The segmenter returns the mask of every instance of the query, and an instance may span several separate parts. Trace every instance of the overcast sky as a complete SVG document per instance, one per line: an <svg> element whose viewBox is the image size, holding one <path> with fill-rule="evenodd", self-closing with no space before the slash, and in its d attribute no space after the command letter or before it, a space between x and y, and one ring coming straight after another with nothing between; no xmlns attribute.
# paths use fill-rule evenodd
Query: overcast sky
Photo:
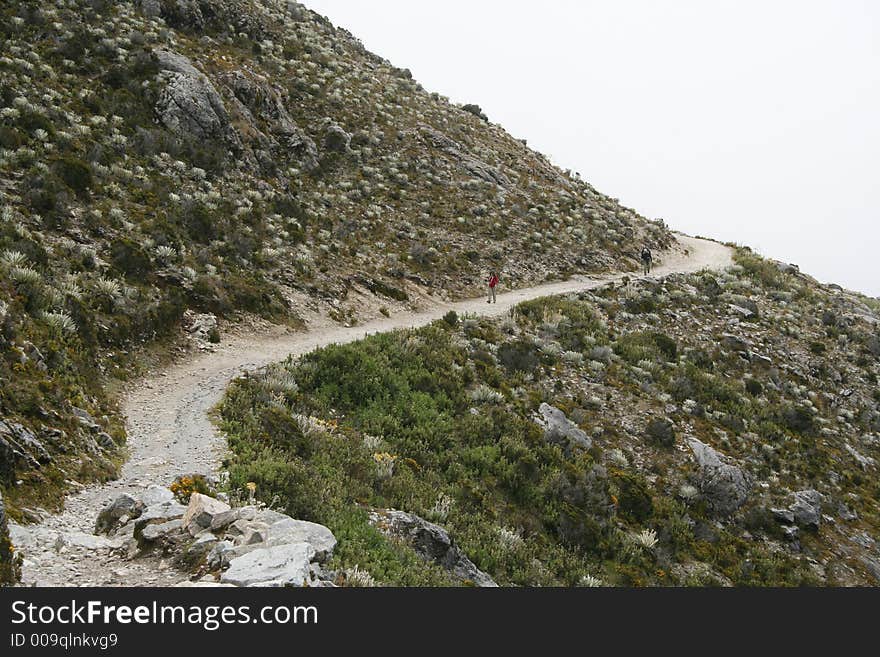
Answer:
<svg viewBox="0 0 880 657"><path fill-rule="evenodd" d="M595 187L652 218L663 217L675 229L750 245L765 255L796 263L814 277L880 296L880 3L872 0L782 1L523 0L305 0L307 5L358 36L368 48L411 72L426 88L449 96L453 101L478 103L491 118L563 167L578 171Z"/></svg>

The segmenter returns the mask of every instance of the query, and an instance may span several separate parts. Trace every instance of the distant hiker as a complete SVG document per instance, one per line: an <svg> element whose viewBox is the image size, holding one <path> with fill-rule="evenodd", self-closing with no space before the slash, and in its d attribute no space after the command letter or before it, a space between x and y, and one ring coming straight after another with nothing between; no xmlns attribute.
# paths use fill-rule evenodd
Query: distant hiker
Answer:
<svg viewBox="0 0 880 657"><path fill-rule="evenodd" d="M488 304L497 303L496 293L496 289L500 281L498 274L494 271L492 271L488 279L488 286L489 290L488 295Z"/></svg>
<svg viewBox="0 0 880 657"><path fill-rule="evenodd" d="M652 269L653 263L653 258L651 250L646 246L642 249L641 257L643 264L644 270L644 274L646 275L650 274Z"/></svg>

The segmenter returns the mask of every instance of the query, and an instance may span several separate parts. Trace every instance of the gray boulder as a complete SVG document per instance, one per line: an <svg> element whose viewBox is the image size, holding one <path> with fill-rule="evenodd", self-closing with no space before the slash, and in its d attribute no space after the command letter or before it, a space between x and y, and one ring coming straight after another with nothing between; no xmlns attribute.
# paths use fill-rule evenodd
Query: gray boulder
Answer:
<svg viewBox="0 0 880 657"><path fill-rule="evenodd" d="M232 550L234 546L232 542L228 540L223 540L214 545L211 549L206 558L207 567L213 570L217 570L229 563L229 559L223 556L231 550Z"/></svg>
<svg viewBox="0 0 880 657"><path fill-rule="evenodd" d="M222 512L214 515L211 522L210 529L212 531L223 531L239 519L239 509L231 509L228 511Z"/></svg>
<svg viewBox="0 0 880 657"><path fill-rule="evenodd" d="M781 524L790 525L794 524L795 521L793 512L788 509L772 508L770 510L775 520Z"/></svg>
<svg viewBox="0 0 880 657"><path fill-rule="evenodd" d="M561 410L546 403L542 403L534 420L544 431L545 440L552 443L561 445L567 453L576 448L583 450L589 450L592 446L592 440L587 434L571 421L566 416Z"/></svg>
<svg viewBox="0 0 880 657"><path fill-rule="evenodd" d="M493 587L497 586L490 576L477 568L457 546L446 530L415 515L395 510L384 510L370 512L370 522L384 533L406 540L421 558L439 565L459 580L480 587Z"/></svg>
<svg viewBox="0 0 880 657"><path fill-rule="evenodd" d="M301 586L309 581L310 565L315 554L314 548L305 542L257 549L231 560L227 571L222 574L221 582L237 586L248 587L256 586L269 587Z"/></svg>
<svg viewBox="0 0 880 657"><path fill-rule="evenodd" d="M823 495L812 489L795 492L793 495L795 502L788 508L793 515L795 523L800 527L817 530L821 523L822 514L821 507L823 499Z"/></svg>
<svg viewBox="0 0 880 657"><path fill-rule="evenodd" d="M314 551L313 560L319 563L328 561L336 545L336 538L328 528L314 523L293 519L288 516L269 510L256 511L247 507L239 510L242 516L228 527L224 537L233 543L233 547L223 554L224 563L257 549L299 543L309 544ZM265 538L262 542L257 541L258 536Z"/></svg>
<svg viewBox="0 0 880 657"><path fill-rule="evenodd" d="M329 559L337 543L335 536L327 527L306 521L296 520L286 516L269 525L267 544L273 546L302 542L310 545L315 551L314 559L319 562L323 562Z"/></svg>
<svg viewBox="0 0 880 657"><path fill-rule="evenodd" d="M103 534L107 534L113 531L127 520L139 518L146 507L144 503L127 494L122 494L105 506L99 514L95 526L96 533Z"/></svg>
<svg viewBox="0 0 880 657"><path fill-rule="evenodd" d="M151 485L144 491L138 497L145 507L153 506L155 505L174 501L174 495L172 491L164 487L156 485Z"/></svg>
<svg viewBox="0 0 880 657"><path fill-rule="evenodd" d="M230 140L234 134L230 127L230 119L222 98L206 75L194 67L189 59L178 53L166 50L156 50L160 71L160 76L166 84L160 94L156 109L161 123L178 136L186 139L205 140L217 139Z"/></svg>
<svg viewBox="0 0 880 657"><path fill-rule="evenodd" d="M141 532L141 537L144 542L155 542L160 540L175 532L179 532L182 528L182 522L179 520L172 520L167 522L159 524L152 524L145 526Z"/></svg>
<svg viewBox="0 0 880 657"><path fill-rule="evenodd" d="M173 502L166 502L146 508L136 519L134 525L134 538L141 539L143 530L148 526L155 524L163 524L173 520L181 519L188 508L177 503Z"/></svg>
<svg viewBox="0 0 880 657"><path fill-rule="evenodd" d="M193 541L187 544L177 558L178 563L185 568L191 570L206 562L208 556L213 550L219 542L218 538L209 532L204 532Z"/></svg>
<svg viewBox="0 0 880 657"><path fill-rule="evenodd" d="M750 491L750 485L745 475L741 469L724 461L719 453L709 446L694 438L689 438L688 443L694 455L700 469L699 476L699 487L707 503L715 513L722 516L731 515L745 503Z"/></svg>
<svg viewBox="0 0 880 657"><path fill-rule="evenodd" d="M211 528L214 517L220 514L229 512L231 509L229 505L211 497L194 492L191 496L190 501L182 520L182 525L191 535L195 536L205 530Z"/></svg>

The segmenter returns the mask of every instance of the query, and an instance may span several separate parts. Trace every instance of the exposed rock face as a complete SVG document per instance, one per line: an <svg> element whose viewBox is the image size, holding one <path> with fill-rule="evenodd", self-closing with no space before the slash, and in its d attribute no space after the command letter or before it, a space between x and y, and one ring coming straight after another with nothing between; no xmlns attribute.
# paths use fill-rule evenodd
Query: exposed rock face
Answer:
<svg viewBox="0 0 880 657"><path fill-rule="evenodd" d="M570 452L574 449L589 450L592 446L592 439L574 423L568 419L561 410L543 402L539 408L539 413L534 422L544 429L544 436L547 441L562 446L566 452Z"/></svg>
<svg viewBox="0 0 880 657"><path fill-rule="evenodd" d="M809 529L817 530L820 526L822 514L821 509L823 498L822 494L814 490L810 489L796 492L793 494L795 502L788 509L793 516L794 522L799 526Z"/></svg>
<svg viewBox="0 0 880 657"><path fill-rule="evenodd" d="M740 468L724 462L718 452L709 446L694 438L689 438L688 443L700 468L700 489L710 507L719 515L730 515L740 508L747 500L750 489L750 485L743 472Z"/></svg>
<svg viewBox="0 0 880 657"><path fill-rule="evenodd" d="M114 450L116 445L113 439L95 419L92 415L83 409L73 406L71 410L81 426L92 434L100 447L105 450Z"/></svg>
<svg viewBox="0 0 880 657"><path fill-rule="evenodd" d="M156 54L160 69L160 75L165 81L166 85L160 97L156 108L161 122L170 130L178 136L185 139L216 139L236 142L237 138L231 129L229 116L222 98L207 76L196 68L188 58L176 52L165 50L157 50Z"/></svg>
<svg viewBox="0 0 880 657"><path fill-rule="evenodd" d="M146 15L156 17L161 16L169 26L200 33L209 25L226 27L231 25L236 33L244 33L257 42L273 35L271 20L262 4L251 0L140 0L140 8Z"/></svg>
<svg viewBox="0 0 880 657"><path fill-rule="evenodd" d="M457 546L446 530L415 515L395 510L381 510L370 513L370 522L384 533L407 540L422 558L438 564L461 581L481 587L494 587L498 585L487 574L479 570Z"/></svg>
<svg viewBox="0 0 880 657"><path fill-rule="evenodd" d="M463 168L475 177L505 188L511 184L509 179L503 172L470 154L464 146L435 129L425 124L419 124L419 131L424 141L430 145L442 150Z"/></svg>
<svg viewBox="0 0 880 657"><path fill-rule="evenodd" d="M34 433L20 424L6 420L0 420L0 482L12 482L16 467L24 469L30 468L37 469L42 465L50 463L52 458L41 441L37 439Z"/></svg>
<svg viewBox="0 0 880 657"><path fill-rule="evenodd" d="M232 99L233 109L246 127L239 129L243 139L256 151L264 151L267 155L278 154L285 156L294 155L307 170L314 169L318 164L318 152L315 144L297 125L289 113L282 92L263 77L249 72L238 70L227 73L221 78Z"/></svg>
<svg viewBox="0 0 880 657"><path fill-rule="evenodd" d="M864 555L861 560L867 571L878 585L880 585L880 559L875 559Z"/></svg>

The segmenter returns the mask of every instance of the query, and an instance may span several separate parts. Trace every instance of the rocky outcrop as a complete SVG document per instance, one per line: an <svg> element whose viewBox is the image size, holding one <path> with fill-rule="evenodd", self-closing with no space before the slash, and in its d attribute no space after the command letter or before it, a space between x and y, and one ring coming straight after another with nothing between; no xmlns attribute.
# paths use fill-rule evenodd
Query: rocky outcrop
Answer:
<svg viewBox="0 0 880 657"><path fill-rule="evenodd" d="M404 540L409 543L420 557L427 561L435 563L443 568L462 583L482 587L493 587L497 586L490 576L478 569L460 549L446 530L413 514L395 510L378 510L370 513L370 522L385 534Z"/></svg>
<svg viewBox="0 0 880 657"><path fill-rule="evenodd" d="M574 423L568 419L561 410L546 403L542 403L534 420L544 431L544 436L547 441L561 446L566 453L571 453L574 449L589 450L592 446L592 439Z"/></svg>
<svg viewBox="0 0 880 657"><path fill-rule="evenodd" d="M188 58L176 52L165 50L157 50L156 55L160 71L160 77L166 84L160 95L156 109L160 122L178 137L189 140L221 140L237 146L238 139L230 124L230 119L222 98L208 77L196 68Z"/></svg>
<svg viewBox="0 0 880 657"><path fill-rule="evenodd" d="M789 509L794 521L797 525L806 529L818 530L821 523L822 515L821 507L824 496L817 491L812 489L793 492L794 501Z"/></svg>
<svg viewBox="0 0 880 657"><path fill-rule="evenodd" d="M134 560L154 553L170 557L180 570L187 573L197 572L204 578L233 586L331 586L335 575L324 570L324 565L331 557L337 543L333 533L324 526L296 519L272 510L251 506L236 508L209 495L193 492L187 507L177 503L171 490L153 485L138 496L121 495L107 505L95 525L111 537L90 537L101 543L95 547L122 549Z"/></svg>
<svg viewBox="0 0 880 657"><path fill-rule="evenodd" d="M470 154L465 147L427 124L419 124L418 129L422 139L429 145L439 149L446 153L449 157L473 176L495 185L506 187L511 184L509 178L497 168L492 166Z"/></svg>
<svg viewBox="0 0 880 657"><path fill-rule="evenodd" d="M106 450L114 450L117 446L113 439L95 419L90 413L83 409L73 406L71 410L79 425L92 434L100 447Z"/></svg>
<svg viewBox="0 0 880 657"><path fill-rule="evenodd" d="M263 77L247 71L237 70L223 75L219 78L231 99L232 110L241 125L239 132L244 140L257 154L257 159L262 161L267 157L275 156L292 157L308 171L318 166L318 150L313 140L300 129L289 113L283 93Z"/></svg>
<svg viewBox="0 0 880 657"><path fill-rule="evenodd" d="M266 10L261 4L252 0L140 0L139 4L142 12L148 16L162 18L171 27L194 32L198 34L204 32L209 27L221 29L232 27L236 34L243 33L258 42L271 37L275 32L271 18Z"/></svg>
<svg viewBox="0 0 880 657"><path fill-rule="evenodd" d="M0 420L0 482L9 482L13 481L16 469L37 469L51 462L52 458L47 449L31 430L20 424L7 420Z"/></svg>
<svg viewBox="0 0 880 657"><path fill-rule="evenodd" d="M707 503L713 511L719 515L725 516L730 515L740 508L747 500L750 489L749 481L741 469L724 461L719 453L711 447L694 438L689 438L688 442L699 468L699 488Z"/></svg>

